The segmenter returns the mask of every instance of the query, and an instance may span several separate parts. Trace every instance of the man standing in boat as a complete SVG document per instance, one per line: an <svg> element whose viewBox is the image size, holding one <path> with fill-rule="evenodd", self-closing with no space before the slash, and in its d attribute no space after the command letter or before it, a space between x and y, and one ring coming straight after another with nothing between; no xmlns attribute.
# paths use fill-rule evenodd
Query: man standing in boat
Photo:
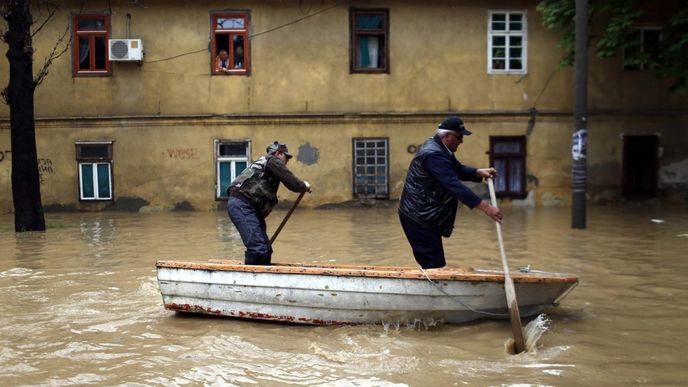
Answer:
<svg viewBox="0 0 688 387"><path fill-rule="evenodd" d="M497 171L493 168L478 169L461 164L454 155L465 136L471 135L459 117L453 116L447 118L438 126L437 133L421 146L410 164L398 210L401 224L405 234L411 246L415 259L423 269L440 268L446 265L441 237L450 237L453 229L459 201L472 209L477 207L493 220L501 223L502 213L498 208L479 198L474 192L464 185L462 181L481 182L483 178L496 177Z"/></svg>
<svg viewBox="0 0 688 387"><path fill-rule="evenodd" d="M284 184L288 189L294 192L311 192L310 184L297 178L286 166L292 156L288 151L286 144L281 144L276 141L267 147L267 154L255 161L238 176L228 187L229 200L227 206L229 217L238 230L246 248L245 257L245 264L256 265L270 265L272 252L271 243L267 235L265 219L270 213L278 201L277 194L280 183Z"/></svg>

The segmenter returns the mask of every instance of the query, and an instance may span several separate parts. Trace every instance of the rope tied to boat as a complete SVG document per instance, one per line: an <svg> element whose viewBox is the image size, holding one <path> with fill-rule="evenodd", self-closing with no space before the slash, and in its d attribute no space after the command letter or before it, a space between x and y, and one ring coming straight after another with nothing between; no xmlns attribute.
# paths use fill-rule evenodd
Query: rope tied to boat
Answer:
<svg viewBox="0 0 688 387"><path fill-rule="evenodd" d="M507 313L496 313L484 311L477 310L465 303L460 299L455 296L448 293L435 281L431 279L424 268L420 267L421 272L422 272L427 280L432 284L441 292L451 299L456 301L463 306L469 310L474 313L479 314L495 317L508 317L511 315Z"/></svg>

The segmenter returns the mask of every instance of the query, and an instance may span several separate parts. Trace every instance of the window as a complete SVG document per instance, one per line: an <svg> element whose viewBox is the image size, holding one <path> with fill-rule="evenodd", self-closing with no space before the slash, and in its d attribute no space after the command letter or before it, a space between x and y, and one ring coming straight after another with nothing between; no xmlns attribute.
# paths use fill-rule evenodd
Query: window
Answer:
<svg viewBox="0 0 688 387"><path fill-rule="evenodd" d="M351 45L350 54L350 67L352 73L389 73L389 51L388 46L389 24L388 10L383 9L373 10L351 9L350 14Z"/></svg>
<svg viewBox="0 0 688 387"><path fill-rule="evenodd" d="M78 76L89 75L110 75L110 68L108 58L109 16L101 15L76 15L74 18L74 34L73 39L74 45L74 75Z"/></svg>
<svg viewBox="0 0 688 387"><path fill-rule="evenodd" d="M249 18L247 13L243 12L238 12L234 13L221 13L212 15L212 40L211 44L212 50L212 74L248 74L249 70L249 65L248 61L249 55L248 24Z"/></svg>
<svg viewBox="0 0 688 387"><path fill-rule="evenodd" d="M661 37L661 30L658 28L639 28L634 31L633 44L624 48L624 70L651 70L656 66L659 59L659 48Z"/></svg>
<svg viewBox="0 0 688 387"><path fill-rule="evenodd" d="M526 16L525 12L491 11L489 15L488 40L488 73L493 74L525 74L527 70L527 31Z"/></svg>
<svg viewBox="0 0 688 387"><path fill-rule="evenodd" d="M109 200L113 200L112 179L112 141L97 141L93 142L76 142L76 154L79 182L80 200L86 201Z"/></svg>
<svg viewBox="0 0 688 387"><path fill-rule="evenodd" d="M495 191L497 196L501 197L524 198L527 196L526 187L526 165L525 161L526 151L526 145L525 136L517 136L513 137L503 136L496 137L491 135L490 140L490 165L494 166L497 170L498 174L495 180Z"/></svg>
<svg viewBox="0 0 688 387"><path fill-rule="evenodd" d="M226 190L229 185L248 165L250 153L250 142L246 141L224 140L215 140L216 168L216 199L220 199L227 198Z"/></svg>
<svg viewBox="0 0 688 387"><path fill-rule="evenodd" d="M388 199L388 194L389 171L388 168L388 139L384 138L353 138L354 182L354 196L358 198L365 198Z"/></svg>

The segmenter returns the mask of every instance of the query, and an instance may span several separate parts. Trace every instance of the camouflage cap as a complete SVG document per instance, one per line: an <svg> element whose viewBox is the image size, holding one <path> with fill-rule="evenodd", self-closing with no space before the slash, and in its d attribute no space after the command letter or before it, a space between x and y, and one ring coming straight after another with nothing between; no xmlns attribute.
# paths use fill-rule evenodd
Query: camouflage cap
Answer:
<svg viewBox="0 0 688 387"><path fill-rule="evenodd" d="M293 155L288 152L288 149L286 144L282 144L277 141L273 141L275 142L271 144L266 148L266 153L271 155L277 152L277 151L281 151L284 152L285 156L289 159L293 157Z"/></svg>

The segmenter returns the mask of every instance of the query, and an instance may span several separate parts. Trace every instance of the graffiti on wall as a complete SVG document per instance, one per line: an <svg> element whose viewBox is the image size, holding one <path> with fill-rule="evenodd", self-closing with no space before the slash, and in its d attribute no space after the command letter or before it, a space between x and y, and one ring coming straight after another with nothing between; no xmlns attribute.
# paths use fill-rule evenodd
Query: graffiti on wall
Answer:
<svg viewBox="0 0 688 387"><path fill-rule="evenodd" d="M195 148L177 148L173 149L167 149L167 154L169 158L183 160L198 160L198 150Z"/></svg>
<svg viewBox="0 0 688 387"><path fill-rule="evenodd" d="M44 176L48 174L53 175L55 172L54 165L51 158L38 158L37 161L40 183L43 184L45 180ZM0 162L7 161L11 160L11 156L12 150L5 150L0 152Z"/></svg>
<svg viewBox="0 0 688 387"><path fill-rule="evenodd" d="M53 163L51 159L47 158L39 158L38 161L38 168L39 174L40 184L43 184L45 181L45 175L48 174L54 174Z"/></svg>

